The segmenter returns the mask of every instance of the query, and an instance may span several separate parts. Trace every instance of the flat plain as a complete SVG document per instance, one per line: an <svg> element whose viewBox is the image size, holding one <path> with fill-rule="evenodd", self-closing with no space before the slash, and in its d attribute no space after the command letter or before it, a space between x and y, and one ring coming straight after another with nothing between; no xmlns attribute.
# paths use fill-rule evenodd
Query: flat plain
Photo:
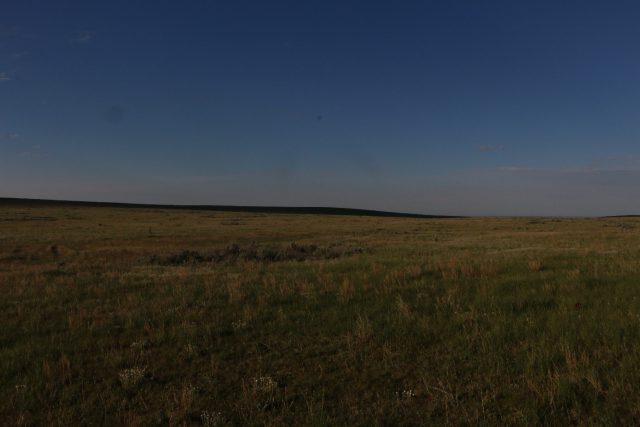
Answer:
<svg viewBox="0 0 640 427"><path fill-rule="evenodd" d="M389 218L328 215L267 214L156 209L17 205L0 207L0 425L205 425L627 425L640 423L640 220L633 218Z"/></svg>

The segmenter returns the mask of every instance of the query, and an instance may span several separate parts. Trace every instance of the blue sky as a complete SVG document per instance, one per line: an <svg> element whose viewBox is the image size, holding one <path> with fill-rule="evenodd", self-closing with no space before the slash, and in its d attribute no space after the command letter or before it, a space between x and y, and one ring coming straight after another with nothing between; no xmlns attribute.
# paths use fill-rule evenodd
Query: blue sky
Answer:
<svg viewBox="0 0 640 427"><path fill-rule="evenodd" d="M629 1L424 1L420 2L332 1L32 1L7 1L0 16L0 196L162 203L335 206L446 214L485 215L591 215L640 213L640 25L640 3Z"/></svg>

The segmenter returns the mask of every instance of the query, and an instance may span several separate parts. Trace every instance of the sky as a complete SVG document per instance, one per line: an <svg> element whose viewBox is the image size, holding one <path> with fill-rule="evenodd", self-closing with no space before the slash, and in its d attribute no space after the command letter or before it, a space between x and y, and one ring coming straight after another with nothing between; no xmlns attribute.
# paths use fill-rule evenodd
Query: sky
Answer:
<svg viewBox="0 0 640 427"><path fill-rule="evenodd" d="M0 196L145 203L328 206L453 215L541 215L586 216L640 213L640 3L632 1L352 1L204 0L102 1L4 1L0 15Z"/></svg>

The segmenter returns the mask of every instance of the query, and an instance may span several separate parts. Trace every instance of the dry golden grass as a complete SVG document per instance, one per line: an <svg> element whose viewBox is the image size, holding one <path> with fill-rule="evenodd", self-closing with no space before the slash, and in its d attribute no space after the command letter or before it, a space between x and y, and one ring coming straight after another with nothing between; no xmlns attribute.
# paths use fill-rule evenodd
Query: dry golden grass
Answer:
<svg viewBox="0 0 640 427"><path fill-rule="evenodd" d="M513 218L415 219L99 208L14 206L0 208L0 419L2 425L453 425L630 425L640 420L640 369L640 300L637 286L640 269L640 220L620 219L541 219Z"/></svg>

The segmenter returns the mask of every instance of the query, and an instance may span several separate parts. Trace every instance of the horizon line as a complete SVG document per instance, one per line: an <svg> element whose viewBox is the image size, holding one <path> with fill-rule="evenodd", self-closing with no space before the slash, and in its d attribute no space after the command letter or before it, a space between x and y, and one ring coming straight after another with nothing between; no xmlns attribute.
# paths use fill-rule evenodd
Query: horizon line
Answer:
<svg viewBox="0 0 640 427"><path fill-rule="evenodd" d="M204 204L162 204L96 201L47 199L33 198L0 197L0 206L25 204L36 205L64 205L94 207L135 208L189 210L201 210L231 212L243 212L289 214L307 214L330 215L361 216L416 218L463 218L466 216L456 215L436 215L413 213L387 211L368 209L322 206L271 206L249 205L226 205Z"/></svg>
<svg viewBox="0 0 640 427"><path fill-rule="evenodd" d="M633 218L640 217L640 214L587 215L507 215L468 215L446 214L426 214L407 212L388 211L372 209L353 208L329 206L280 206L258 205L227 205L205 204L171 204L100 201L56 199L13 197L0 197L0 206L25 204L38 205L65 205L91 207L101 207L149 209L198 210L229 212L245 212L279 214L304 214L327 215L362 216L435 219L485 218Z"/></svg>

